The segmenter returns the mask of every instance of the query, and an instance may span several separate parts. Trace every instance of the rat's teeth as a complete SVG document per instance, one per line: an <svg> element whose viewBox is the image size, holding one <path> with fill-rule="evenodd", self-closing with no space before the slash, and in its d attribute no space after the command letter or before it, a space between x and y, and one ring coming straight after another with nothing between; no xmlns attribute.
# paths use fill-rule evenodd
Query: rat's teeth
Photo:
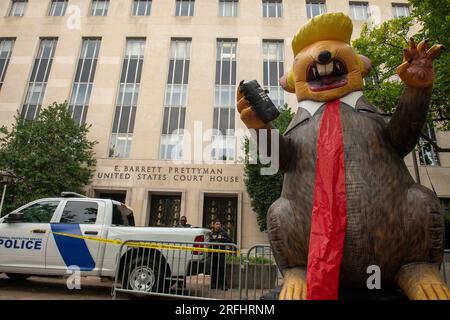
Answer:
<svg viewBox="0 0 450 320"><path fill-rule="evenodd" d="M312 68L314 76L317 78L318 76L318 72L316 68L317 67L314 67Z"/></svg>
<svg viewBox="0 0 450 320"><path fill-rule="evenodd" d="M326 65L322 65L318 64L317 67L318 71L320 75L321 76L325 76L331 74L333 71L333 62L330 63Z"/></svg>

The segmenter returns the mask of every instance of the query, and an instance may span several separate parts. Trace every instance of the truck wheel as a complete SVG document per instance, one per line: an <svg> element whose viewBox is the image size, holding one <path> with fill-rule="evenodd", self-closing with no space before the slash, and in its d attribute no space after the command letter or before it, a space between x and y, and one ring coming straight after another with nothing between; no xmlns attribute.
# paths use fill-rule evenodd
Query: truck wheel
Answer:
<svg viewBox="0 0 450 320"><path fill-rule="evenodd" d="M31 276L31 275L26 274L12 273L6 273L7 276L12 280L16 281L20 281L25 280Z"/></svg>
<svg viewBox="0 0 450 320"><path fill-rule="evenodd" d="M164 286L164 265L161 266L161 270L159 270L157 263L153 265L153 258L149 258L139 257L130 262L130 264L124 269L128 272L124 275L125 279L124 283L127 289L144 293L153 292L163 292ZM142 295L136 294L140 297Z"/></svg>

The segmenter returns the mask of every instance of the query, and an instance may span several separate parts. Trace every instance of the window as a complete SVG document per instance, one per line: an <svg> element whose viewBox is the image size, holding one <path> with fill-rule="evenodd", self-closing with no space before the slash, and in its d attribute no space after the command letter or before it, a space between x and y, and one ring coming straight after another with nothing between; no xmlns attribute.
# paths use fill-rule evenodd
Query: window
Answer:
<svg viewBox="0 0 450 320"><path fill-rule="evenodd" d="M237 15L238 4L238 0L219 0L219 16L226 17L236 17Z"/></svg>
<svg viewBox="0 0 450 320"><path fill-rule="evenodd" d="M283 76L284 72L284 49L283 51L284 43L282 40L263 40L263 84L265 89L269 90L269 95L273 101L276 106L284 106L284 92L283 88L279 84L279 79Z"/></svg>
<svg viewBox="0 0 450 320"><path fill-rule="evenodd" d="M12 0L11 6L10 10L9 15L10 16L20 17L24 15L25 9L27 2L27 0Z"/></svg>
<svg viewBox="0 0 450 320"><path fill-rule="evenodd" d="M45 92L49 74L51 69L55 48L56 50L57 38L45 38L40 40L39 50L35 59L30 79L24 104L22 110L21 116L23 119L34 120L39 114Z"/></svg>
<svg viewBox="0 0 450 320"><path fill-rule="evenodd" d="M321 14L326 13L326 5L325 0L307 0L306 3L307 16L309 19Z"/></svg>
<svg viewBox="0 0 450 320"><path fill-rule="evenodd" d="M362 21L367 20L369 16L368 9L368 2L350 2L350 15L353 20L357 20Z"/></svg>
<svg viewBox="0 0 450 320"><path fill-rule="evenodd" d="M84 38L82 44L82 48L78 62L74 83L72 89L72 93L69 105L69 110L72 114L72 117L77 124L80 125L85 123L87 111L92 89L97 63L101 40L98 38Z"/></svg>
<svg viewBox="0 0 450 320"><path fill-rule="evenodd" d="M91 16L107 16L109 4L109 0L94 0L92 1L91 12Z"/></svg>
<svg viewBox="0 0 450 320"><path fill-rule="evenodd" d="M170 56L168 76L165 95L164 106L163 122L160 146L160 158L165 160L172 159L181 159L183 156L183 132L185 123L185 119L187 100L189 72L191 39L172 39L170 51Z"/></svg>
<svg viewBox="0 0 450 320"><path fill-rule="evenodd" d="M399 4L393 3L392 6L394 19L395 18L409 17L410 15L410 6L407 4Z"/></svg>
<svg viewBox="0 0 450 320"><path fill-rule="evenodd" d="M440 161L438 152L435 149L429 142L421 138L419 140L419 159L421 165L432 166L440 166ZM430 124L426 124L424 128L424 134L429 137L432 141L436 142L436 136L434 128Z"/></svg>
<svg viewBox="0 0 450 320"><path fill-rule="evenodd" d="M276 18L282 17L282 1L280 0L262 0L263 17L278 17Z"/></svg>
<svg viewBox="0 0 450 320"><path fill-rule="evenodd" d="M125 57L123 63L121 76L118 95L116 101L116 107L113 125L110 150L110 157L129 157L130 153L133 136L136 110L139 93L144 54L145 43L145 39L127 39Z"/></svg>
<svg viewBox="0 0 450 320"><path fill-rule="evenodd" d="M49 223L51 220L55 211L58 206L60 201L44 201L37 203L33 204L25 208L20 211L23 215L24 219L24 222L31 223Z"/></svg>
<svg viewBox="0 0 450 320"><path fill-rule="evenodd" d="M150 0L134 0L133 3L133 7L132 12L133 16L150 16L151 10L152 1Z"/></svg>
<svg viewBox="0 0 450 320"><path fill-rule="evenodd" d="M50 6L49 16L64 16L65 14L68 2L68 0L52 0L51 7Z"/></svg>
<svg viewBox="0 0 450 320"><path fill-rule="evenodd" d="M178 16L193 16L194 14L194 9L195 1L193 0L176 0L176 10L175 15Z"/></svg>
<svg viewBox="0 0 450 320"><path fill-rule="evenodd" d="M211 155L213 160L233 160L235 156L235 138L234 134L235 124L235 101L236 79L236 60L237 40L221 39L217 41L216 66L215 93L213 120L213 136L212 151Z"/></svg>
<svg viewBox="0 0 450 320"><path fill-rule="evenodd" d="M116 204L113 204L113 208L112 225L115 226L134 226L134 222L133 213L132 211L126 208L124 208Z"/></svg>
<svg viewBox="0 0 450 320"><path fill-rule="evenodd" d="M0 39L0 89L1 89L5 76L9 63L14 43L14 39Z"/></svg>
<svg viewBox="0 0 450 320"><path fill-rule="evenodd" d="M67 201L62 214L60 221L60 223L75 224L95 224L97 218L98 206L97 202L79 201Z"/></svg>

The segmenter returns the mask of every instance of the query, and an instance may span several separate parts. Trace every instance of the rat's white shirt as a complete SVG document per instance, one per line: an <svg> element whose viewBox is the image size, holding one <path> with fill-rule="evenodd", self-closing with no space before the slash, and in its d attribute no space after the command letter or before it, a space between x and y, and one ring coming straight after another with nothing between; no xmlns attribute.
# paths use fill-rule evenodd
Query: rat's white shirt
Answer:
<svg viewBox="0 0 450 320"><path fill-rule="evenodd" d="M310 100L303 100L298 103L298 107L301 108L305 109L313 116L321 106L325 104L327 102L321 102ZM356 103L360 97L364 95L362 91L354 91L339 99L342 102L352 107L353 108L355 108L356 104Z"/></svg>

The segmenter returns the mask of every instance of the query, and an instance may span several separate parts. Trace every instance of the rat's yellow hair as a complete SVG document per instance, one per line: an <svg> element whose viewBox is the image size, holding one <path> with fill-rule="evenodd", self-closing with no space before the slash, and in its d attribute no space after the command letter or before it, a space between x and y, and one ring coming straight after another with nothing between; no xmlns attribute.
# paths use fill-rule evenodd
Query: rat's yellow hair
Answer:
<svg viewBox="0 0 450 320"><path fill-rule="evenodd" d="M351 37L353 30L353 25L351 19L343 13L327 13L314 17L302 26L292 40L292 47L294 55L295 56L304 48L316 42L323 40L334 40L350 44Z"/></svg>

